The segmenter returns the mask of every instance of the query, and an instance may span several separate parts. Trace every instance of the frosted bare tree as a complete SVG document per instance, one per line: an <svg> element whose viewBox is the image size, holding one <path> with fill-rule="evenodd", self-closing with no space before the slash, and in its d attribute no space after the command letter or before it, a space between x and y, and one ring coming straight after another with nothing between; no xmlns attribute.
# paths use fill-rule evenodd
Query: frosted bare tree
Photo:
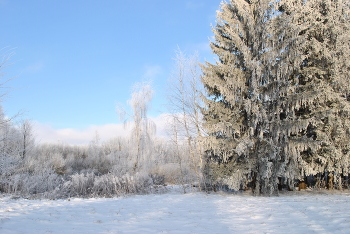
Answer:
<svg viewBox="0 0 350 234"><path fill-rule="evenodd" d="M0 107L0 123L1 121L0 130L0 191L7 181L9 176L13 174L18 168L21 162L20 154L21 154L20 148L20 144L18 143L18 139L20 139L20 132L13 126L12 122L8 120L5 116L1 106Z"/></svg>
<svg viewBox="0 0 350 234"><path fill-rule="evenodd" d="M18 139L20 139L20 134L18 130L14 126L12 121L18 114L10 118L6 117L1 103L3 102L4 98L10 90L6 85L12 78L9 79L1 80L0 85L1 90L0 97L0 190L1 190L3 180L6 180L8 175L12 174L16 169L21 161L20 154L20 147L18 143ZM5 67L9 65L9 61L14 52L5 48L0 50L1 51L6 51L0 55L0 78L2 79L5 74L3 70Z"/></svg>
<svg viewBox="0 0 350 234"><path fill-rule="evenodd" d="M181 126L179 124L178 118L173 115L172 114L168 120L168 128L167 130L170 136L171 142L171 143L173 150L172 154L175 156L175 161L178 163L179 167L180 176L172 176L178 178L178 180L174 182L182 184L183 192L186 193L186 182L192 178L186 178L187 176L185 170L186 172L186 166L188 166L189 165L188 160L188 153L186 149L184 154L184 147L183 140L179 139L179 134ZM174 177L173 180L175 179Z"/></svg>
<svg viewBox="0 0 350 234"><path fill-rule="evenodd" d="M167 92L168 108L170 113L169 130L172 136L173 142L178 148L180 144L184 145L182 152L185 148L189 151L185 153L179 154L179 157L186 157L180 159L180 167L186 164L190 166L191 171L195 172L198 183L201 179L202 154L199 139L203 135L202 122L202 117L200 111L202 103L200 96L203 88L200 82L200 71L198 57L197 53L191 56L187 56L184 52L179 49L176 51L175 66L170 79L169 78Z"/></svg>
<svg viewBox="0 0 350 234"><path fill-rule="evenodd" d="M132 124L132 129L131 136L132 146L135 147L135 157L133 165L133 172L136 173L142 169L146 169L150 166L149 164L151 159L152 151L152 139L156 131L156 127L154 123L148 118L147 113L150 107L154 92L151 86L150 82L142 82L136 83L133 87L133 91L132 96L128 103L132 109L132 114L128 116L130 120L133 120L128 122ZM126 113L117 108L117 111L121 114Z"/></svg>
<svg viewBox="0 0 350 234"><path fill-rule="evenodd" d="M22 121L19 127L20 134L20 138L19 140L21 147L21 154L22 158L25 158L27 154L30 154L33 149L35 145L35 138L33 132L33 125L31 121L29 120L25 120L23 121Z"/></svg>
<svg viewBox="0 0 350 234"><path fill-rule="evenodd" d="M4 70L6 67L11 65L10 60L13 55L14 55L14 51L6 47L1 49L0 48L0 52L2 52L2 54L0 54L0 86L1 90L0 97L0 102L1 104L12 89L11 88L6 86L8 82L9 82L15 78L17 77L12 77L7 79L3 79L3 78L5 75L6 74ZM18 113L11 117L1 119L0 125L6 122L10 122L17 117L22 113Z"/></svg>

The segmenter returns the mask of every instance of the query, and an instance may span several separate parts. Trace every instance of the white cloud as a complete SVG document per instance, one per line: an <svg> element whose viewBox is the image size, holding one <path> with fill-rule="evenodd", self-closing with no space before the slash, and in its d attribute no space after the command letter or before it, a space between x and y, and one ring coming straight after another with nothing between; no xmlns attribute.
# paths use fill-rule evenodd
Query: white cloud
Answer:
<svg viewBox="0 0 350 234"><path fill-rule="evenodd" d="M145 65L144 68L143 78L147 80L154 79L157 75L161 73L162 69L159 65Z"/></svg>
<svg viewBox="0 0 350 234"><path fill-rule="evenodd" d="M61 129L56 129L52 127L52 126L48 124L44 124L36 122L34 126L36 138L39 143L55 143L60 142L70 144L88 144L94 137L97 132L101 141L105 141L114 137L119 136L128 136L130 129L124 128L123 124L113 124L99 125L91 126L85 129L75 129L71 128Z"/></svg>
<svg viewBox="0 0 350 234"><path fill-rule="evenodd" d="M164 137L164 138L168 137L168 135L166 131L168 123L169 115L168 113L163 113L156 117L152 117L150 118L156 125L157 130L156 135L159 137Z"/></svg>
<svg viewBox="0 0 350 234"><path fill-rule="evenodd" d="M95 137L96 131L98 134L101 142L106 141L113 138L118 136L127 137L130 133L131 127L124 128L124 124L113 124L97 125L91 126L85 129L75 129L71 128L61 129L56 129L51 126L52 125L35 122L34 127L36 138L39 143L56 143L60 142L75 145L87 144ZM166 126L166 114L162 114L158 116L149 118L156 124L157 130L156 135L160 137L166 137L167 135L165 130Z"/></svg>

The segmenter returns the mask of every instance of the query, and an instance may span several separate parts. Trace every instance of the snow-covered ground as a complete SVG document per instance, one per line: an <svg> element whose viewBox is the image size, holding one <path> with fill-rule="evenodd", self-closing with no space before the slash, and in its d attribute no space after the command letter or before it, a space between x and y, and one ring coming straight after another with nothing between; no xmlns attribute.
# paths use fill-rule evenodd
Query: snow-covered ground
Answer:
<svg viewBox="0 0 350 234"><path fill-rule="evenodd" d="M123 198L109 198L87 199L73 198L69 200L36 200L14 199L8 196L0 197L0 234L15 233L147 233L350 233L350 193L329 194L301 193L290 193L276 197L254 197L249 195L215 194L197 193L188 194L170 193L158 195L140 195Z"/></svg>

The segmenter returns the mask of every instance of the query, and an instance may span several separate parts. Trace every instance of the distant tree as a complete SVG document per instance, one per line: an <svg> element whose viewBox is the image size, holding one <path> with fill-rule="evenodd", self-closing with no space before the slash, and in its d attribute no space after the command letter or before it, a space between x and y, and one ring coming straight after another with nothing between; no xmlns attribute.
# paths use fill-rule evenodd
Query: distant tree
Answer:
<svg viewBox="0 0 350 234"><path fill-rule="evenodd" d="M30 120L24 120L20 125L19 127L20 137L19 141L21 154L22 158L25 158L27 154L28 154L33 150L35 143L35 138L33 132L33 126Z"/></svg>

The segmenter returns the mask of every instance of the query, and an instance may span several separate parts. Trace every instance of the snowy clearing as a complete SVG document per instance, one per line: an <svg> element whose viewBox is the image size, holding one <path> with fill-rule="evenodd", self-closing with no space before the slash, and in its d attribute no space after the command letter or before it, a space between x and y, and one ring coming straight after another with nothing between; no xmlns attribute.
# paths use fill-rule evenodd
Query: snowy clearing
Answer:
<svg viewBox="0 0 350 234"><path fill-rule="evenodd" d="M215 194L199 193L184 194L172 193L156 195L140 195L123 198L103 198L89 199L73 198L69 200L36 200L16 199L6 196L0 198L0 234L15 233L350 233L350 193L329 194L301 193L291 193L277 197L254 197L249 195Z"/></svg>

